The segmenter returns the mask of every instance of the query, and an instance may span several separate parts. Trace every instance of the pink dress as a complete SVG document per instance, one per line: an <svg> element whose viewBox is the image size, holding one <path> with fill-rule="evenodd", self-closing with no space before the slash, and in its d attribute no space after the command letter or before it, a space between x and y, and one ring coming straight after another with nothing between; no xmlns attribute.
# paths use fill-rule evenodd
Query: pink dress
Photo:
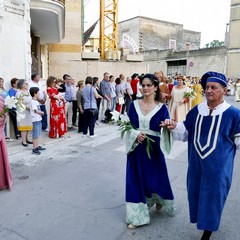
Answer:
<svg viewBox="0 0 240 240"><path fill-rule="evenodd" d="M0 117L0 190L6 189L7 187L10 191L11 190L12 182L11 170L10 167L8 157L7 147L5 139L4 128L5 125L6 113L5 116ZM4 104L3 99L0 95L0 112L2 112L4 107Z"/></svg>

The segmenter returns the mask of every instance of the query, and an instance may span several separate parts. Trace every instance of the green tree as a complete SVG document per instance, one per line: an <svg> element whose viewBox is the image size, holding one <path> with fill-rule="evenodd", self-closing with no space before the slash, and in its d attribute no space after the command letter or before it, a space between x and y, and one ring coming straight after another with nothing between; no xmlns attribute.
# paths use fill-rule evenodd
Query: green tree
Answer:
<svg viewBox="0 0 240 240"><path fill-rule="evenodd" d="M220 47L225 45L224 41L214 40L212 42L205 44L205 48Z"/></svg>

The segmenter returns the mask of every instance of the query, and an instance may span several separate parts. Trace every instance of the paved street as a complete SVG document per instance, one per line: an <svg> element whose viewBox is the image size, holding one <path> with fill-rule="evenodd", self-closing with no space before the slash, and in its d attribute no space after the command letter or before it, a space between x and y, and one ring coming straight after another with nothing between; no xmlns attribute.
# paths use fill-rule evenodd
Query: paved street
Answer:
<svg viewBox="0 0 240 240"><path fill-rule="evenodd" d="M49 139L43 131L41 141L48 148L40 156L32 155L30 147L26 148L20 145L21 141L7 142L14 183L11 191L0 191L0 240L7 240L143 240L154 240L158 239L169 240L200 240L201 232L197 230L195 225L189 223L187 198L186 193L187 148L186 143L175 142L172 153L167 158L168 170L175 198L177 211L175 217L169 217L163 208L159 213L152 209L150 225L128 231L125 221L124 193L125 189L125 171L126 157L124 151L124 143L120 138L118 127L114 125L101 124L95 127L98 137L94 139L84 138L76 131L68 132L64 138L58 139ZM240 156L238 155L235 162L235 167L232 187L225 207L219 232L213 234L212 240L239 240L240 193L239 189L240 179ZM232 96L225 99L239 108L240 103L234 103Z"/></svg>

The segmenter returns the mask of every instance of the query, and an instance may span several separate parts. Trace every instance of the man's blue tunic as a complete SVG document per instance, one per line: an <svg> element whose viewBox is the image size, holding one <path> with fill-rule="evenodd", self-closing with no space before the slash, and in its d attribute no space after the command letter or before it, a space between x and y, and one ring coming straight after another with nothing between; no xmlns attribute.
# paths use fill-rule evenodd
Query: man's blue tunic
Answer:
<svg viewBox="0 0 240 240"><path fill-rule="evenodd" d="M197 223L197 228L203 230L216 231L219 227L221 216L223 210L224 204L231 186L235 153L236 151L236 146L234 142L235 138L240 136L240 111L237 109L229 105L230 106L219 114L206 116L200 114L198 106L192 109L188 114L184 123L185 127L188 132L188 158L189 164L187 178L187 187L190 212L190 219L191 223Z"/></svg>

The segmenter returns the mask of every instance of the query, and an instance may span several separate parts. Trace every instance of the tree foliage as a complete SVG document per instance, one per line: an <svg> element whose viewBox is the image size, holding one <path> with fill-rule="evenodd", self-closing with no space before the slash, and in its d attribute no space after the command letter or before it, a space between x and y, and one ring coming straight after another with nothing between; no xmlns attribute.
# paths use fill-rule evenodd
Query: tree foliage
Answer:
<svg viewBox="0 0 240 240"><path fill-rule="evenodd" d="M214 40L212 42L205 44L205 48L220 47L225 45L224 41Z"/></svg>

